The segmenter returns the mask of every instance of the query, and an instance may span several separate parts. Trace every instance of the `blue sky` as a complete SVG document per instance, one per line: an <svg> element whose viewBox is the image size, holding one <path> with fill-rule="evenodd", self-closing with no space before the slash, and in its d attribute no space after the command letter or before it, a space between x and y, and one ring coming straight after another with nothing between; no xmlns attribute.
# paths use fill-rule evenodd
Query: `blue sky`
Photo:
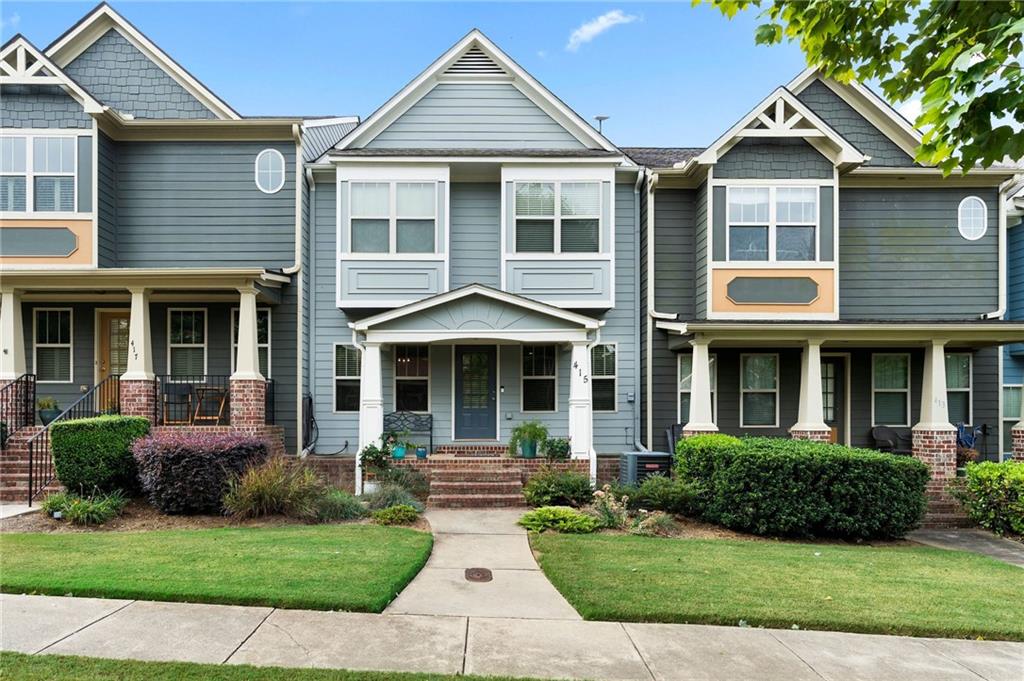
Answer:
<svg viewBox="0 0 1024 681"><path fill-rule="evenodd" d="M754 46L755 15L749 11L730 21L709 7L692 7L687 3L315 3L113 2L115 8L238 111L246 115L368 115L474 26L482 30L526 69L588 120L598 114L609 115L604 131L621 146L700 146L711 142L778 85L786 83L805 67L799 48L788 44L769 48ZM95 5L91 3L36 3L5 0L0 6L3 41L19 31L42 49Z"/></svg>

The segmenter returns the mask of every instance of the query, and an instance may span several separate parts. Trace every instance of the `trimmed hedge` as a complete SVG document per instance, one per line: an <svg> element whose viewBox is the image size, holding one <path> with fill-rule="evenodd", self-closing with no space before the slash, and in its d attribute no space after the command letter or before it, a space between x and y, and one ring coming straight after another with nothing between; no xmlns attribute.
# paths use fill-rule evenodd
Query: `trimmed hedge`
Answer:
<svg viewBox="0 0 1024 681"><path fill-rule="evenodd" d="M564 506L579 507L584 506L592 501L594 492L589 476L572 471L561 471L553 468L543 467L530 478L523 487L523 495L527 503L532 507L555 506Z"/></svg>
<svg viewBox="0 0 1024 681"><path fill-rule="evenodd" d="M146 418L106 415L100 417L62 421L52 425L50 435L51 448L57 478L64 487L70 491L84 495L103 494L120 491L130 494L138 489L136 466L132 453L132 442L149 434L150 423Z"/></svg>
<svg viewBox="0 0 1024 681"><path fill-rule="evenodd" d="M969 517L981 526L998 534L1011 534L1024 535L1024 462L1005 461L1001 463L988 462L968 463L965 478L953 486L951 491L962 504Z"/></svg>
<svg viewBox="0 0 1024 681"><path fill-rule="evenodd" d="M919 525L926 506L925 488L930 476L926 465L914 458L809 441L775 438L721 439L711 442L696 437L679 442L676 456L689 479L697 482L700 493L695 505L704 519L733 529L761 535L834 537L856 539L901 537Z"/></svg>
<svg viewBox="0 0 1024 681"><path fill-rule="evenodd" d="M222 500L228 490L230 481L252 466L263 463L268 457L268 444L262 439L235 434L213 434L168 432L138 440L132 448L142 487L152 505L167 514L221 513L223 509Z"/></svg>

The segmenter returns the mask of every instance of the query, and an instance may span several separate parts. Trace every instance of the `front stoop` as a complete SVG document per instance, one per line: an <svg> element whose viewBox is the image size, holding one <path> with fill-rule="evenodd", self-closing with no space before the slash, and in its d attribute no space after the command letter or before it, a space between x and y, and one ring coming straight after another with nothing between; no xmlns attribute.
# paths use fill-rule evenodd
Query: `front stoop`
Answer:
<svg viewBox="0 0 1024 681"><path fill-rule="evenodd" d="M430 476L430 491L427 503L431 506L441 508L514 508L526 506L522 494L522 471L517 468L509 468L501 464L480 464L476 466L433 470Z"/></svg>
<svg viewBox="0 0 1024 681"><path fill-rule="evenodd" d="M0 502L17 502L26 503L28 496L29 460L27 441L42 430L42 426L29 426L18 431L10 436L5 449L0 450ZM48 494L62 489L59 483L54 479L42 492L38 498L43 498Z"/></svg>

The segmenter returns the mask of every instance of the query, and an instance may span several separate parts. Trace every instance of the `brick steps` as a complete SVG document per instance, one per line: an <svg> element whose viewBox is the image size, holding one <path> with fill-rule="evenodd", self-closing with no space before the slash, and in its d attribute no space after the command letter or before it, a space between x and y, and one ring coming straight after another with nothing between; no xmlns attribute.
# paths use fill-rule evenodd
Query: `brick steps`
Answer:
<svg viewBox="0 0 1024 681"><path fill-rule="evenodd" d="M428 505L443 508L513 508L526 506L522 494L523 470L516 467L510 467L507 459L495 459L487 463L477 460L473 466L432 467L430 471L430 493L428 499Z"/></svg>
<svg viewBox="0 0 1024 681"><path fill-rule="evenodd" d="M454 495L520 495L522 491L522 485L517 481L463 481L451 482L431 481L430 491L432 495L444 497Z"/></svg>
<svg viewBox="0 0 1024 681"><path fill-rule="evenodd" d="M507 454L507 445L496 443L459 443L441 445L436 448L434 454L443 457L449 456L456 457L479 457L483 456L496 457L501 457Z"/></svg>
<svg viewBox="0 0 1024 681"><path fill-rule="evenodd" d="M431 482L446 483L475 482L495 482L520 483L522 479L522 472L517 469L477 468L465 469L447 469L435 470L431 472Z"/></svg>
<svg viewBox="0 0 1024 681"><path fill-rule="evenodd" d="M432 495L428 499L428 504L435 507L452 509L465 508L525 508L526 504L521 494L468 494Z"/></svg>
<svg viewBox="0 0 1024 681"><path fill-rule="evenodd" d="M20 429L8 438L5 449L0 450L0 501L25 503L28 496L29 464L29 455L27 445L27 441L42 430L42 426L30 426ZM42 491L37 500L52 492L60 491L60 485L55 480Z"/></svg>

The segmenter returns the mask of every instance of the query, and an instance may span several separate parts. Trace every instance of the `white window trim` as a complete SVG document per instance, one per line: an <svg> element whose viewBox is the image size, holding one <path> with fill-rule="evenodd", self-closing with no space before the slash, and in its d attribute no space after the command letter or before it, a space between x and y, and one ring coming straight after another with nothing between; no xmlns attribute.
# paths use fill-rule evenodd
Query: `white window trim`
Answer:
<svg viewBox="0 0 1024 681"><path fill-rule="evenodd" d="M725 204L725 262L749 264L753 263L766 264L778 264L789 267L798 267L805 264L821 262L820 245L821 218L820 181L791 184L764 183L760 184L727 184ZM813 260L778 260L776 251L777 239L777 228L790 226L807 227L812 225L805 222L777 222L776 196L778 188L803 188L814 189L816 214L813 239L815 255ZM769 189L768 206L769 213L767 223L761 222L731 221L729 215L732 191L738 188L765 188ZM768 227L768 258L762 261L740 260L732 261L730 252L731 229L734 226Z"/></svg>
<svg viewBox="0 0 1024 681"><path fill-rule="evenodd" d="M285 185L287 173L287 164L283 155L279 150L272 148L266 148L258 153L254 162L254 182L256 186L262 193L270 195L278 193ZM267 154L272 155L276 155L281 164L281 178L279 183L274 187L270 189L265 189L260 185L259 176L260 176L259 165L260 159Z"/></svg>
<svg viewBox="0 0 1024 681"><path fill-rule="evenodd" d="M967 425L973 426L974 422L973 407L973 354L969 352L952 352L948 353L944 353L944 357L957 356L966 356L968 359L968 388L948 388L948 373L947 376L947 410L948 408L948 393L955 392L963 392L967 393L968 399L968 418Z"/></svg>
<svg viewBox="0 0 1024 681"><path fill-rule="evenodd" d="M603 234L603 190L601 181L590 179L575 180L571 179L524 179L513 181L512 210L512 251L515 255L531 257L537 255L562 256L561 227L563 218L561 210L561 193L563 184L596 184L599 202L597 215L574 215L564 218L570 220L597 220L598 250L591 252L570 251L566 255L577 256L594 256L604 253ZM549 216L520 216L515 210L517 187L524 184L552 184L554 189L554 213ZM517 232L518 222L522 220L551 220L553 224L553 251L517 251Z"/></svg>
<svg viewBox="0 0 1024 681"><path fill-rule="evenodd" d="M1024 400L1024 384L1002 384L1000 390L1000 426L1008 432L1012 432L1012 428L1021 420L1020 416L1014 417L1007 417L1002 413L1003 395L1004 390L1008 388L1020 390ZM1012 457L1012 434L1011 437L1011 450L1003 450L1003 432L1001 429L999 440L1000 461L1009 461Z"/></svg>
<svg viewBox="0 0 1024 681"><path fill-rule="evenodd" d="M909 427L912 419L911 412L911 377L912 373L911 364L911 358L909 353L872 353L871 358L871 417L872 427L878 426L899 427ZM891 356L901 356L906 358L907 372L906 389L876 388L875 383L875 365L877 357L888 357ZM875 397L877 392L887 392L898 393L902 392L906 394L906 408L907 422L900 424L893 424L887 423L883 424L875 422Z"/></svg>
<svg viewBox="0 0 1024 681"><path fill-rule="evenodd" d="M780 420L780 357L778 353L741 353L740 357L739 374L740 402L739 407L741 428L778 428ZM759 389L748 389L743 387L743 367L746 357L757 357L759 356L773 356L775 360L775 386L773 390ZM773 424L746 424L744 420L743 398L746 393L775 394L775 419Z"/></svg>
<svg viewBox="0 0 1024 681"><path fill-rule="evenodd" d="M348 240L347 249L350 254L358 256L371 256L378 259L384 256L393 255L403 258L422 258L426 256L434 260L439 253L438 181L429 179L416 180L410 179L398 180L350 180L347 185L348 195ZM414 252L406 253L397 251L397 224L399 219L406 220L433 220L434 224L433 237L433 249L429 252ZM387 184L389 193L389 215L365 216L352 216L352 190L356 184ZM385 252L354 252L353 244L354 232L351 223L355 220L387 220L389 224L389 250ZM401 184L433 184L432 195L434 208L433 215L411 216L397 216L397 186Z"/></svg>
<svg viewBox="0 0 1024 681"><path fill-rule="evenodd" d="M337 414L358 414L361 409L351 410L337 410L337 382L340 380L355 380L361 383L361 366L360 373L354 376L342 375L337 374L338 369L336 360L337 354L337 348L340 346L354 349L360 357L360 363L362 358L362 354L359 348L351 343L343 343L337 342L332 344L332 353L331 357L333 378L331 395L332 403L332 413Z"/></svg>
<svg viewBox="0 0 1024 681"><path fill-rule="evenodd" d="M69 352L69 380L48 381L36 379L38 384L74 384L74 309L69 307L35 307L32 312L33 324L33 372L38 376L37 350L39 347L68 348ZM69 343L38 343L38 312L65 312L69 312Z"/></svg>
<svg viewBox="0 0 1024 681"><path fill-rule="evenodd" d="M0 175L12 177L26 177L26 211L2 211L7 215L30 215L34 217L50 217L65 218L72 215L84 218L90 213L81 214L77 212L78 202L78 169L79 165L78 150L78 137L83 135L86 129L49 128L51 129L7 129L0 132L0 136L7 138L26 138L25 173L3 172ZM34 166L34 139L43 138L68 138L72 140L73 168L72 172L36 172ZM72 177L72 211L37 211L34 206L35 200L34 184L36 176L47 177Z"/></svg>
<svg viewBox="0 0 1024 681"><path fill-rule="evenodd" d="M711 384L712 422L717 422L718 384L718 370L717 353L709 353L709 363ZM677 354L676 371L677 384L676 397L676 406L677 414L676 423L685 425L689 420L689 413L686 421L683 420L681 411L680 398L683 393L692 393L691 389L683 389L679 378L681 359L684 357L692 357L692 352L681 352Z"/></svg>
<svg viewBox="0 0 1024 681"><path fill-rule="evenodd" d="M614 387L613 392L615 408L610 410L600 410L593 406L593 394L591 398L593 413L617 413L619 404L618 385L618 375L619 353L618 342L602 342L591 345L591 354L593 349L599 346L612 346L614 353L614 374L610 376L596 376L593 371L593 356L591 355L591 392L593 389L593 382L602 380L607 381L612 381ZM557 357L556 359L556 370L557 368Z"/></svg>
<svg viewBox="0 0 1024 681"><path fill-rule="evenodd" d="M265 378L270 379L272 372L272 312L270 307L262 306L257 307L257 315L261 312L266 312L268 319L267 325L268 331L267 343L260 343L257 338L257 348L266 348L267 352L267 370ZM231 310L231 321L230 332L232 336L231 369L231 373L234 374L237 356L238 340L234 331L236 327L240 308L234 306Z"/></svg>
<svg viewBox="0 0 1024 681"><path fill-rule="evenodd" d="M548 343L526 343L521 346L519 369L520 375L520 412L531 414L549 414L558 412L559 394L559 349L557 345ZM554 378L554 410L527 410L524 405L525 393L525 382L531 380L550 380ZM525 347L550 347L554 349L554 366L552 375L536 376L525 376Z"/></svg>
<svg viewBox="0 0 1024 681"><path fill-rule="evenodd" d="M166 324L166 341L167 345L166 366L167 381L173 383L207 383L206 378L208 374L208 353L209 335L208 330L209 316L207 307L169 307L167 311ZM171 318L173 312L203 312L204 328L203 357L203 381L190 381L174 380L172 373L172 365L171 360L172 348L190 348L201 347L197 344L171 343Z"/></svg>
<svg viewBox="0 0 1024 681"><path fill-rule="evenodd" d="M432 384L431 379L432 367L431 346L428 344L421 344L411 343L407 344L395 345L392 353L393 357L392 363L393 367L392 380L393 411L398 411L397 400L397 392L398 382L403 381L427 381L427 407L426 411L415 411L411 413L424 414L428 414L432 413ZM427 350L427 357L428 363L426 376L399 376L397 371L398 351L398 347L425 347Z"/></svg>
<svg viewBox="0 0 1024 681"><path fill-rule="evenodd" d="M957 212L957 228L961 237L969 241L976 241L981 239L987 234L988 228L988 209L987 205L983 199L976 195L970 195L961 200L958 205ZM964 225L962 212L966 203L976 201L980 203L982 208L982 229L980 234L974 237L968 236L964 233Z"/></svg>

